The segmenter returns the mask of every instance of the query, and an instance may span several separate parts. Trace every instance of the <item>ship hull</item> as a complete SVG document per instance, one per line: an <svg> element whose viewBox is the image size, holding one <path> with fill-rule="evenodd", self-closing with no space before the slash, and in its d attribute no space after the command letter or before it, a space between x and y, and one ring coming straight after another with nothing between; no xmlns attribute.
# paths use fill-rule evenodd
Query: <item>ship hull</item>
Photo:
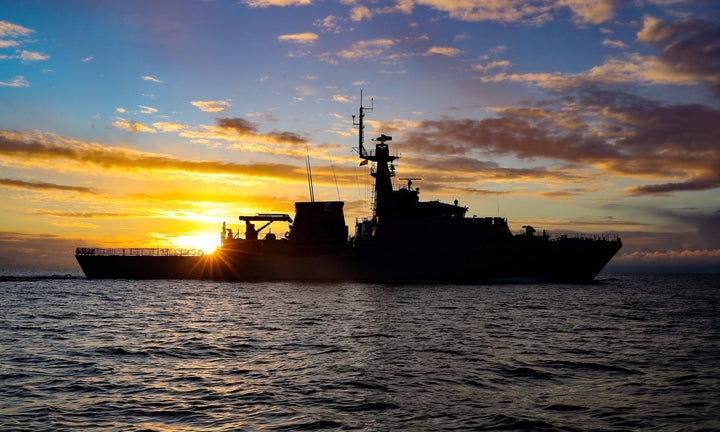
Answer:
<svg viewBox="0 0 720 432"><path fill-rule="evenodd" d="M203 266L206 260L204 256L106 256L76 255L76 259L87 279L190 279L201 278L203 273Z"/></svg>
<svg viewBox="0 0 720 432"><path fill-rule="evenodd" d="M77 256L77 260L88 279L116 278L129 279L201 279L235 281L339 281L406 282L421 281L471 283L494 281L536 281L591 282L620 248L620 241L520 241L487 243L481 248L460 244L445 250L421 251L417 246L400 248L387 244L366 244L329 251L303 253L297 248L274 248L268 251L261 248L218 250L212 254L201 256L156 256L152 257L122 256Z"/></svg>

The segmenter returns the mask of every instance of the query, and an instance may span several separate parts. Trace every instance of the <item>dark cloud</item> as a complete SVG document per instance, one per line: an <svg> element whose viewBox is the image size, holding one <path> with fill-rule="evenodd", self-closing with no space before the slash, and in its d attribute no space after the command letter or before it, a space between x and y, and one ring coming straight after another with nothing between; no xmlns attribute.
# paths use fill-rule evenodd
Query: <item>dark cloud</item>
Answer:
<svg viewBox="0 0 720 432"><path fill-rule="evenodd" d="M280 142L291 144L307 144L309 143L306 139L295 133L286 131L278 132L279 131L274 131L266 134L270 137Z"/></svg>
<svg viewBox="0 0 720 432"><path fill-rule="evenodd" d="M256 134L258 133L258 126L257 124L241 118L217 118L217 122L218 126L222 128L231 129L241 135Z"/></svg>
<svg viewBox="0 0 720 432"><path fill-rule="evenodd" d="M408 130L399 129L399 150L431 156L462 155L447 158L447 164L458 169L475 168L480 172L500 171L479 158L510 156L521 159L545 159L568 162L576 168L589 167L615 175L656 179L664 184L641 185L630 190L630 194L660 194L690 190L707 190L720 187L720 110L699 104L666 104L618 91L601 91L594 89L582 89L577 94L533 107L498 109L496 117L481 119L447 119L422 121L418 127ZM517 170L516 175L534 174L561 179L557 171L534 168L527 173ZM505 169L501 174L510 179L511 170Z"/></svg>
<svg viewBox="0 0 720 432"><path fill-rule="evenodd" d="M422 177L425 181L423 186L427 189L438 190L451 184L472 184L484 181L547 181L572 182L588 180L586 176L577 175L574 171L562 169L550 169L543 167L519 168L502 167L494 162L481 160L470 157L428 157L408 156L403 158L404 169L402 173L403 177ZM477 194L486 194L485 190L477 190ZM468 189L466 193L472 193Z"/></svg>
<svg viewBox="0 0 720 432"><path fill-rule="evenodd" d="M698 236L703 247L718 249L720 249L720 211L717 211L703 220L698 225Z"/></svg>
<svg viewBox="0 0 720 432"><path fill-rule="evenodd" d="M33 190L55 190L86 193L95 194L96 192L93 188L74 186L56 184L52 183L27 181L3 178L0 178L0 186L5 186L15 188Z"/></svg>
<svg viewBox="0 0 720 432"><path fill-rule="evenodd" d="M259 125L241 118L217 118L218 127L231 130L242 137L255 138L262 142L274 142L290 144L309 144L308 140L293 132L283 131L275 131L263 134L259 132Z"/></svg>
<svg viewBox="0 0 720 432"><path fill-rule="evenodd" d="M639 186L632 188L627 191L628 195L667 195L674 192L687 191L700 191L714 189L720 187L720 179L710 179L708 180L696 180L678 183L665 183Z"/></svg>
<svg viewBox="0 0 720 432"><path fill-rule="evenodd" d="M661 52L658 59L677 73L690 75L709 82L714 93L720 96L720 23L701 19L689 19L674 23L667 23L652 17L646 17L643 28L638 35L638 41L655 45Z"/></svg>

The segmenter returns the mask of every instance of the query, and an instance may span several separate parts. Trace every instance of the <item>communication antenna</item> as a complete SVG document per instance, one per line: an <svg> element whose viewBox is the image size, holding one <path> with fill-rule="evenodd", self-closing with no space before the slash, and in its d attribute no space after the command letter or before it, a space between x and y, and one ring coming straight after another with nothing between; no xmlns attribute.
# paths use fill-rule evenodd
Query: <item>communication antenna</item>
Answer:
<svg viewBox="0 0 720 432"><path fill-rule="evenodd" d="M312 177L310 161L309 154L309 149L306 143L306 170L308 181L308 182L310 197L311 202L314 202L314 193Z"/></svg>

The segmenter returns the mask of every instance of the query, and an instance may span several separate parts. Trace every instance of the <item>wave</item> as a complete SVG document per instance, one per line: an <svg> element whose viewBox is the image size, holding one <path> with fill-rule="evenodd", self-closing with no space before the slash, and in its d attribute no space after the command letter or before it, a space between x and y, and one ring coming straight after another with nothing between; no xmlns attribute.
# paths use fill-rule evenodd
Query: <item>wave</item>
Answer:
<svg viewBox="0 0 720 432"><path fill-rule="evenodd" d="M53 274L49 275L36 275L32 276L20 275L0 275L0 282L32 281L55 280L79 280L86 279L84 276L71 274Z"/></svg>

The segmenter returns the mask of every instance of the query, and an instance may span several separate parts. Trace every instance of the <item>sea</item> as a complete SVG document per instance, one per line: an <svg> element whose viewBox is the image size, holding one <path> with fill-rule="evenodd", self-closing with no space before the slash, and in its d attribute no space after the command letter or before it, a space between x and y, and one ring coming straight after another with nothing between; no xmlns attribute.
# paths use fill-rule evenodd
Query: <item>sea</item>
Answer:
<svg viewBox="0 0 720 432"><path fill-rule="evenodd" d="M0 271L0 431L720 431L720 274L602 274L591 284L495 284L483 285L320 283L227 283L174 280L153 281L85 280L79 272Z"/></svg>

